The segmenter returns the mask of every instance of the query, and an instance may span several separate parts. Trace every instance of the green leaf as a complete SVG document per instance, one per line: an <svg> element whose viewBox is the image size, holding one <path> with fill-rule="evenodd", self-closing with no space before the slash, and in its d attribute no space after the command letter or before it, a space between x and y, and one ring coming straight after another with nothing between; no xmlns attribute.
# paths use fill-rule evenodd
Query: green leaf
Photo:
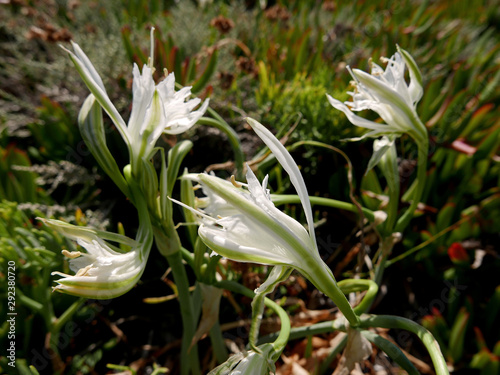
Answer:
<svg viewBox="0 0 500 375"><path fill-rule="evenodd" d="M185 157L193 147L193 143L188 140L184 140L177 143L173 148L169 150L168 155L167 180L166 182L167 184L166 195L171 196L175 182L178 176L181 164Z"/></svg>
<svg viewBox="0 0 500 375"><path fill-rule="evenodd" d="M107 174L126 196L130 195L128 186L116 162L108 148L106 140L101 106L96 100L93 94L90 94L83 104L78 117L78 123L82 137L90 151L106 174Z"/></svg>
<svg viewBox="0 0 500 375"><path fill-rule="evenodd" d="M384 338L379 335L369 331L365 330L361 331L362 335L384 352L395 362L410 375L419 375L419 372L411 362L405 355L400 348L388 340Z"/></svg>
<svg viewBox="0 0 500 375"><path fill-rule="evenodd" d="M456 318L454 323L451 329L450 335L448 352L449 358L453 363L457 363L461 358L463 353L464 347L465 335L470 316L470 313L463 306L459 311Z"/></svg>
<svg viewBox="0 0 500 375"><path fill-rule="evenodd" d="M196 81L192 86L191 91L194 94L202 90L207 84L211 77L215 71L217 65L218 57L218 52L216 48L210 57L210 59L207 64L204 71L200 77Z"/></svg>

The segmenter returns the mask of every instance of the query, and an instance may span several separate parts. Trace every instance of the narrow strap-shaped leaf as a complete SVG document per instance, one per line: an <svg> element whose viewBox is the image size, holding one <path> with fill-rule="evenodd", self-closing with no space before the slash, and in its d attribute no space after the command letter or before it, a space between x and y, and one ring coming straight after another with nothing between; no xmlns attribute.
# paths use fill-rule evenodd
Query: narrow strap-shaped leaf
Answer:
<svg viewBox="0 0 500 375"><path fill-rule="evenodd" d="M175 182L177 178L181 164L187 154L193 147L193 143L187 139L176 144L173 148L169 150L168 155L168 160L166 188L166 192L167 196L171 196Z"/></svg>
<svg viewBox="0 0 500 375"><path fill-rule="evenodd" d="M83 139L90 151L106 174L107 174L126 196L130 195L128 186L115 160L107 147L103 122L101 105L96 101L94 95L90 94L85 101L80 111L78 119L79 128Z"/></svg>
<svg viewBox="0 0 500 375"><path fill-rule="evenodd" d="M203 73L193 85L191 89L192 94L193 93L197 93L198 92L205 87L211 77L215 71L217 65L218 57L218 51L214 50L206 67Z"/></svg>
<svg viewBox="0 0 500 375"><path fill-rule="evenodd" d="M394 344L388 340L384 338L379 335L369 331L364 330L360 332L364 337L383 351L395 362L410 375L419 375L420 373L400 349Z"/></svg>
<svg viewBox="0 0 500 375"><path fill-rule="evenodd" d="M195 196L193 188L192 181L183 177L181 180L181 192L180 190L181 197L181 201L185 203L190 207L194 207L195 203ZM191 242L194 245L198 237L197 234L198 229L196 225L197 221L196 217L190 210L183 208L184 218L187 224L187 228ZM187 174L187 169L184 170L183 176Z"/></svg>

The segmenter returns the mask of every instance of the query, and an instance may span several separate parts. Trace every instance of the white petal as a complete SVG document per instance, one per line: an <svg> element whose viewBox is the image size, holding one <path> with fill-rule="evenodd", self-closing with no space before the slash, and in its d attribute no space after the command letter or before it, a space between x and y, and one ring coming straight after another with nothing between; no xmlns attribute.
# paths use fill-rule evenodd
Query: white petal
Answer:
<svg viewBox="0 0 500 375"><path fill-rule="evenodd" d="M268 190L263 187L258 181L251 168L247 168L247 172L246 176L250 193L250 197L254 203L258 206L268 215L283 226L290 234L290 235L295 237L301 242L304 247L308 247L310 241L310 237L307 231L302 224L292 218L276 208L272 201ZM267 183L266 177L263 182Z"/></svg>
<svg viewBox="0 0 500 375"><path fill-rule="evenodd" d="M388 125L384 124L380 124L366 119L356 115L343 103L327 94L327 98L331 105L335 108L343 112L347 117L351 123L357 126L382 132L391 131L392 127Z"/></svg>
<svg viewBox="0 0 500 375"><path fill-rule="evenodd" d="M294 161L290 154L274 135L260 123L248 117L247 121L257 134L269 148L287 173L289 174L291 182L295 188L300 199L305 213L311 239L310 244L317 250L314 228L314 223L310 201L306 186L302 176L297 165Z"/></svg>
<svg viewBox="0 0 500 375"><path fill-rule="evenodd" d="M360 82L368 90L372 93L372 96L376 97L376 100L396 108L405 113L405 117L411 118L414 115L413 106L407 102L403 96L392 87L367 73L358 69L353 69L353 73ZM411 122L410 124L407 126L411 126Z"/></svg>
<svg viewBox="0 0 500 375"><path fill-rule="evenodd" d="M108 114L120 133L125 142L129 145L129 136L127 127L123 119L116 108L111 101L97 72L87 57L76 43L72 43L75 49L75 53L65 49L68 53L83 81L99 103Z"/></svg>
<svg viewBox="0 0 500 375"><path fill-rule="evenodd" d="M142 75L139 71L138 67L134 62L133 71L133 95L132 112L128 124L128 128L132 136L136 141L140 136L143 130L143 124L145 123L146 111L150 107L155 89L155 84L153 80L151 69L146 65L143 66Z"/></svg>
<svg viewBox="0 0 500 375"><path fill-rule="evenodd" d="M415 107L423 95L423 81L421 73L415 61L411 55L406 51L398 47L398 51L402 56L408 68L410 76L409 93L410 93L411 101Z"/></svg>
<svg viewBox="0 0 500 375"><path fill-rule="evenodd" d="M258 263L270 265L290 265L293 261L290 256L288 249L281 244L274 236L261 231L261 228L251 222L242 215L231 217L232 222L226 221L220 224L225 226L222 228L214 226L201 225L199 229L199 235L208 246L214 251L220 255L236 261Z"/></svg>
<svg viewBox="0 0 500 375"><path fill-rule="evenodd" d="M93 65L90 60L77 43L71 42L72 46L74 50L74 52L77 57L81 62L92 78L95 83L101 88L104 93L106 90L102 80L100 76Z"/></svg>

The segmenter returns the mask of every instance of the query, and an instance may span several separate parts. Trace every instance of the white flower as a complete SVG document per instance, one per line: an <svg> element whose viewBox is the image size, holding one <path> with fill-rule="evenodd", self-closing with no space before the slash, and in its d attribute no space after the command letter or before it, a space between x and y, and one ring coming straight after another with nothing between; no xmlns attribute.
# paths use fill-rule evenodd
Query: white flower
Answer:
<svg viewBox="0 0 500 375"><path fill-rule="evenodd" d="M260 184L252 170L247 169L247 190L230 185L225 181L216 177L202 174L199 178L205 192L210 196L218 198L210 200L210 204L204 210L218 219L210 220L204 220L199 229L199 235L208 246L217 253L234 260L272 265L289 265L299 269L303 269L304 257L315 258L314 262L321 262L316 246L307 230L298 222L282 212L275 207L266 188L267 178Z"/></svg>
<svg viewBox="0 0 500 375"><path fill-rule="evenodd" d="M56 220L46 219L40 219L47 225L78 243L87 252L77 251L70 252L64 249L62 254L69 258L70 268L76 275L70 275L56 271L51 274L62 276L62 279L56 280L58 284L54 289L68 294L90 298L101 299L113 298L124 294L134 286L140 278L144 270L152 242L152 236L147 235L141 243L124 236L107 232L98 231L91 228L76 226ZM131 249L125 253L104 240L106 239L126 245Z"/></svg>
<svg viewBox="0 0 500 375"><path fill-rule="evenodd" d="M301 201L309 230L301 224L275 207L271 200L267 185L267 176L261 185L249 167L246 176L248 184L231 183L216 177L201 173L198 178L204 190L210 198L209 205L203 210L210 215L204 214L198 233L207 246L220 255L236 261L291 267L298 270L320 290L331 298L339 307L353 327L358 324L358 320L344 295L340 290L331 271L321 258L316 243L312 211L306 187L299 169L286 149L269 130L255 120L247 119L252 128L270 149L283 168L288 173Z"/></svg>
<svg viewBox="0 0 500 375"><path fill-rule="evenodd" d="M141 73L135 62L133 68L133 94L132 111L127 125L108 96L102 80L91 62L86 55L76 43L72 42L74 52L66 50L83 80L96 99L112 120L129 148L132 164L137 167L139 158L148 158L153 151L156 142L163 132L170 134L178 134L187 130L196 123L206 110L209 103L208 98L197 111L192 110L202 102L199 98L188 100L191 94L191 87L185 87L176 92L174 87L175 83L174 73L170 73L163 81L156 85L153 79L153 68L144 64Z"/></svg>
<svg viewBox="0 0 500 375"><path fill-rule="evenodd" d="M267 177L260 183L250 168L247 169L247 184L233 183L205 174L200 174L198 178L211 203L203 210L212 218L203 220L199 230L199 235L212 250L221 255L233 260L273 265L292 266L308 276L312 273L311 268L324 267L316 243L312 211L303 177L288 151L280 143L266 128L254 120L248 119L250 125L269 147L288 174L300 198L305 213L309 231L304 226L275 207L271 200L267 184Z"/></svg>
<svg viewBox="0 0 500 375"><path fill-rule="evenodd" d="M191 87L185 87L176 92L175 91L175 77L173 73L170 73L163 81L159 83L157 87L163 102L166 122L164 132L168 134L179 134L185 132L195 124L204 114L209 104L209 99L206 100L197 111L193 111L193 109L198 106L202 99L197 98L185 101L191 96Z"/></svg>
<svg viewBox="0 0 500 375"><path fill-rule="evenodd" d="M372 130L363 137L377 137L383 135L394 135L399 136L406 132L419 142L427 137L427 130L420 120L416 112L416 106L423 94L421 74L413 58L405 51L398 47L398 51L389 59L383 59L388 63L385 71L375 63L371 63L371 75L358 69L349 70L354 80L355 91L350 93L353 101L343 103L327 94L328 100L333 107L345 113L352 124ZM363 110L373 110L384 120L385 124L376 123L356 115L351 111L361 111ZM410 78L409 85L405 80L405 67L409 68Z"/></svg>

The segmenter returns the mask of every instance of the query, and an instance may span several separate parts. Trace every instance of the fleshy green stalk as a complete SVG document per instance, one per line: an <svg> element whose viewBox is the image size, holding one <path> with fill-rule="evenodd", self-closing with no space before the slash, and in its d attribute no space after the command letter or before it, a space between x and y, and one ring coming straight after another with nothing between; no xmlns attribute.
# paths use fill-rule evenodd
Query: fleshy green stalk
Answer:
<svg viewBox="0 0 500 375"><path fill-rule="evenodd" d="M329 198L310 196L309 199L312 205L318 205L328 207L336 208L352 212L354 213L358 213L358 208L354 204ZM300 198L296 195L288 195L272 194L271 199L276 206L287 204L300 204ZM368 220L372 222L375 220L375 215L373 211L366 208L362 208L363 213Z"/></svg>
<svg viewBox="0 0 500 375"><path fill-rule="evenodd" d="M189 352L188 350L196 329L195 324L194 308L189 289L189 285L186 271L182 261L182 255L180 251L175 252L166 256L168 262L171 268L175 284L177 288L178 297L183 326L183 334L181 348L181 375L187 375L191 368L191 373L195 375L200 373L197 345L194 345Z"/></svg>
<svg viewBox="0 0 500 375"><path fill-rule="evenodd" d="M427 175L428 142L427 133L425 130L425 135L418 137L414 137L417 143L418 149L417 183L417 186L415 192L412 197L412 201L410 206L400 218L397 222L394 232L403 232L409 223L415 212L422 197L425 187Z"/></svg>
<svg viewBox="0 0 500 375"><path fill-rule="evenodd" d="M347 294L353 292L362 291L366 290L366 294L358 305L354 308L354 312L359 315L363 313L367 312L376 296L378 291L378 286L375 282L371 280L359 279L345 279L337 283L343 293Z"/></svg>
<svg viewBox="0 0 500 375"><path fill-rule="evenodd" d="M301 271L315 286L319 290L330 298L337 306L352 327L357 327L359 324L359 318L348 301L346 297L337 283L332 273L324 263L317 263L315 264L310 264L308 269L315 273L312 275L306 275L302 269Z"/></svg>

